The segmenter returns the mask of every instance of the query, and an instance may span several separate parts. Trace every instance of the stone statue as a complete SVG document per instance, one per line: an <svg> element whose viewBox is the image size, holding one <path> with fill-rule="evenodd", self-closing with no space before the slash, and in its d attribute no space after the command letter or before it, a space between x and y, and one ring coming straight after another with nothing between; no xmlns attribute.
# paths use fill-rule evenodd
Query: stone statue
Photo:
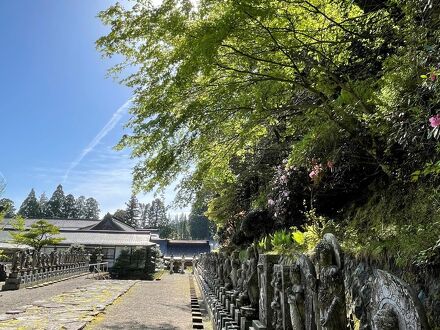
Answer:
<svg viewBox="0 0 440 330"><path fill-rule="evenodd" d="M173 274L174 272L174 258L173 254L171 254L169 263L170 267L170 274Z"/></svg>
<svg viewBox="0 0 440 330"><path fill-rule="evenodd" d="M55 261L55 265L58 266L60 265L60 252L55 250L55 256L54 254Z"/></svg>
<svg viewBox="0 0 440 330"><path fill-rule="evenodd" d="M39 256L37 251L35 250L33 251L32 262L32 269L36 269L38 266L39 260Z"/></svg>
<svg viewBox="0 0 440 330"><path fill-rule="evenodd" d="M288 289L287 296L288 294L288 301L290 312L291 325L293 330L305 330L305 310L304 291L304 287L301 281L301 274L299 265L295 263L295 265L291 267L289 276L291 285ZM313 311L308 311L313 313Z"/></svg>
<svg viewBox="0 0 440 330"><path fill-rule="evenodd" d="M55 265L55 251L51 251L50 256L50 264L51 266Z"/></svg>
<svg viewBox="0 0 440 330"><path fill-rule="evenodd" d="M24 268L28 269L31 268L32 264L32 256L30 250L27 250L25 254L25 259Z"/></svg>
<svg viewBox="0 0 440 330"><path fill-rule="evenodd" d="M241 273L240 281L241 283L241 292L239 295L240 301L242 305L250 303L248 295L248 280L247 276L249 275L248 268L249 270L249 264L248 262L244 262L243 264L242 262Z"/></svg>
<svg viewBox="0 0 440 330"><path fill-rule="evenodd" d="M334 330L345 329L347 324L346 318L344 281L343 277L340 251L335 238L332 234L326 234L323 239L319 242L315 249L315 255L317 256L319 273L318 300L320 315L320 323L325 330Z"/></svg>
<svg viewBox="0 0 440 330"><path fill-rule="evenodd" d="M185 270L185 257L186 256L182 255L181 260L181 266L180 273L183 274L185 273L184 268Z"/></svg>
<svg viewBox="0 0 440 330"><path fill-rule="evenodd" d="M271 286L273 287L274 293L273 299L271 303L271 308L273 311L272 327L276 330L283 330L283 326L282 301L282 294L283 296L282 287L282 274L279 269L274 268L273 273L272 281L271 282Z"/></svg>
<svg viewBox="0 0 440 330"><path fill-rule="evenodd" d="M369 302L369 308L371 311L372 319L371 321L373 330L406 329L404 330L430 329L423 306L412 288L402 280L394 275L382 270L375 269L372 276L373 278L371 285L371 298Z"/></svg>
<svg viewBox="0 0 440 330"><path fill-rule="evenodd" d="M217 274L220 285L220 286L224 286L224 274L223 269L224 265L223 260L223 254L217 254Z"/></svg>
<svg viewBox="0 0 440 330"><path fill-rule="evenodd" d="M192 273L193 275L197 266L197 258L195 254L192 259Z"/></svg>
<svg viewBox="0 0 440 330"><path fill-rule="evenodd" d="M38 256L37 267L40 268L43 266L43 262L42 253L40 252L37 253Z"/></svg>
<svg viewBox="0 0 440 330"><path fill-rule="evenodd" d="M15 273L16 272L18 271L20 259L20 253L21 252L17 251L13 253L12 263L11 272Z"/></svg>
<svg viewBox="0 0 440 330"><path fill-rule="evenodd" d="M231 264L231 260L227 253L225 252L223 255L223 277L226 291L227 290L231 290L233 287L232 281L230 277L232 270Z"/></svg>
<svg viewBox="0 0 440 330"><path fill-rule="evenodd" d="M252 247L248 247L248 254L249 258L248 262L247 285L247 291L250 304L253 308L257 309L259 304L259 282L257 269L258 261L258 254L256 248Z"/></svg>
<svg viewBox="0 0 440 330"><path fill-rule="evenodd" d="M237 288L238 284L238 271L240 267L239 252L240 251L234 251L231 256L231 267L230 278L232 282L232 285L234 289Z"/></svg>

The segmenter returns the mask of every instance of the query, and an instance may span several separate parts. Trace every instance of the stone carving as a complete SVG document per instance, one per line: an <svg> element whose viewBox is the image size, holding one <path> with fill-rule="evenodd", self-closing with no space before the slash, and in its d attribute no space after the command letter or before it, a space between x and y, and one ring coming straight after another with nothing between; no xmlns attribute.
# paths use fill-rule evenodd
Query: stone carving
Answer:
<svg viewBox="0 0 440 330"><path fill-rule="evenodd" d="M183 254L181 258L180 273L183 274L185 273L184 268L185 270L185 257Z"/></svg>
<svg viewBox="0 0 440 330"><path fill-rule="evenodd" d="M288 289L288 299L290 314L291 325L293 330L305 330L305 300L304 293L305 289L301 281L301 272L299 264L297 264L291 267L289 276L290 278L290 285L291 285ZM309 310L312 314L314 313L313 309Z"/></svg>
<svg viewBox="0 0 440 330"><path fill-rule="evenodd" d="M230 276L232 271L231 260L228 254L225 252L223 255L223 276L225 288L227 290L231 290L233 287L232 281Z"/></svg>
<svg viewBox="0 0 440 330"><path fill-rule="evenodd" d="M231 265L230 280L231 278L233 288L236 289L238 285L238 271L240 268L239 251L234 251L231 255Z"/></svg>
<svg viewBox="0 0 440 330"><path fill-rule="evenodd" d="M372 294L370 304L372 308L372 330L386 330L390 329L407 330L420 330L429 329L425 314L419 300L409 286L405 284L402 280L391 274L381 270L375 270L372 286Z"/></svg>
<svg viewBox="0 0 440 330"><path fill-rule="evenodd" d="M169 272L171 274L175 273L174 272L174 257L171 253L169 264L170 269Z"/></svg>
<svg viewBox="0 0 440 330"><path fill-rule="evenodd" d="M248 255L249 257L247 274L246 279L247 277L247 293L250 304L251 307L257 309L259 302L259 295L260 293L259 286L258 269L257 271L258 263L258 255L257 251L255 247L248 247Z"/></svg>
<svg viewBox="0 0 440 330"><path fill-rule="evenodd" d="M272 285L271 286L274 266L279 259L277 255L261 254L258 260L258 285L260 289L259 300L259 321L268 329L272 329L272 320L273 314L269 312L271 308L271 304L274 299L274 289ZM276 302L279 303L281 309L281 298Z"/></svg>
<svg viewBox="0 0 440 330"><path fill-rule="evenodd" d="M14 273L18 271L20 259L20 252L16 251L18 252L14 252L12 259L11 272L15 272Z"/></svg>
<svg viewBox="0 0 440 330"><path fill-rule="evenodd" d="M272 325L274 329L279 330L283 330L283 320L282 301L282 297L283 293L282 288L282 265L276 265L273 270L273 277L271 282L271 286L273 287L274 292L273 299L271 305L273 312L273 316Z"/></svg>
<svg viewBox="0 0 440 330"><path fill-rule="evenodd" d="M24 267L26 269L28 269L32 267L32 256L30 250L27 250L25 254L25 258Z"/></svg>
<svg viewBox="0 0 440 330"><path fill-rule="evenodd" d="M32 262L32 268L34 269L38 267L39 259L39 253L37 251L33 251Z"/></svg>
<svg viewBox="0 0 440 330"><path fill-rule="evenodd" d="M380 309L375 315L373 318L373 322L376 330L396 330L400 329L399 324L399 320L397 315L393 309L389 306L384 306L384 308Z"/></svg>
<svg viewBox="0 0 440 330"><path fill-rule="evenodd" d="M332 234L325 234L323 238L318 244L315 249L315 254L317 258L319 273L318 298L318 302L320 314L320 323L323 329L328 330L336 330L343 329L347 326L345 303L345 295L342 258L342 254L338 243Z"/></svg>

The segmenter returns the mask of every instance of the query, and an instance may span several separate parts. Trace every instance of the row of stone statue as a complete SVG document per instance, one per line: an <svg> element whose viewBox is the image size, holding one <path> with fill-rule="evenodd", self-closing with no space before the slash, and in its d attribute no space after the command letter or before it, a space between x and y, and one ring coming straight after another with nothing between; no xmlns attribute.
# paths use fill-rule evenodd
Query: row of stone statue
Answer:
<svg viewBox="0 0 440 330"><path fill-rule="evenodd" d="M79 252L60 252L55 250L49 253L50 254L40 252L35 250L32 251L30 250L18 251L13 254L11 269L11 272L15 272L20 271L37 269L50 267L57 266L64 266L85 263L89 262L89 255L85 253Z"/></svg>
<svg viewBox="0 0 440 330"><path fill-rule="evenodd" d="M326 234L310 255L298 254L288 259L268 254L258 254L256 247L248 247L246 260L240 260L238 251L204 254L199 257L198 270L203 279L213 290L222 288L226 294L229 308L231 303L246 318L259 321L252 323L252 329L301 330L330 330L353 329L355 323L362 329L386 330L407 329L429 329L423 309L409 286L392 274L376 269L365 270L365 266L359 265L362 271L345 272L344 257L336 238L331 234Z"/></svg>

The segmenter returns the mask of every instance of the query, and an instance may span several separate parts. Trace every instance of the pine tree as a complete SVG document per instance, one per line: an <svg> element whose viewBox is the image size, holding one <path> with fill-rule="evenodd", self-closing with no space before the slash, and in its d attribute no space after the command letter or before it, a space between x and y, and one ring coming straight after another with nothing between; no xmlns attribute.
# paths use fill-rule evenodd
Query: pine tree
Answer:
<svg viewBox="0 0 440 330"><path fill-rule="evenodd" d="M127 213L126 210L118 209L117 209L113 215L113 217L120 221L124 222L125 223L127 217Z"/></svg>
<svg viewBox="0 0 440 330"><path fill-rule="evenodd" d="M100 211L98 202L93 198L91 197L85 201L85 207L84 218L87 219L99 219L99 215Z"/></svg>
<svg viewBox="0 0 440 330"><path fill-rule="evenodd" d="M148 226L151 228L159 228L159 226L163 225L164 222L167 222L166 209L163 202L159 199L158 198L154 200L153 201L148 211Z"/></svg>
<svg viewBox="0 0 440 330"><path fill-rule="evenodd" d="M32 188L31 192L29 194L20 207L18 214L26 218L38 218L40 215L40 209L39 204L36 198L34 189Z"/></svg>
<svg viewBox="0 0 440 330"><path fill-rule="evenodd" d="M68 219L77 218L77 216L75 200L74 196L72 194L68 194L65 199L62 208L63 218Z"/></svg>
<svg viewBox="0 0 440 330"><path fill-rule="evenodd" d="M148 220L148 213L150 206L150 204L149 203L145 204L143 203L139 203L140 213L140 215L139 224L141 228L148 228L149 225Z"/></svg>
<svg viewBox="0 0 440 330"><path fill-rule="evenodd" d="M2 215L3 217L8 218L13 218L15 215L15 209L14 202L10 199L6 198L2 198L1 200L0 198L0 216Z"/></svg>
<svg viewBox="0 0 440 330"><path fill-rule="evenodd" d="M48 199L44 192L40 195L39 202L38 200L40 211L40 216L38 217L45 218L50 216L47 213L47 209Z"/></svg>
<svg viewBox="0 0 440 330"><path fill-rule="evenodd" d="M86 213L85 204L86 198L83 196L81 196L77 198L75 204L75 210L76 218L81 219L86 219Z"/></svg>
<svg viewBox="0 0 440 330"><path fill-rule="evenodd" d="M63 190L62 185L58 185L52 196L48 202L47 205L47 213L48 217L53 218L63 218L63 211L62 209L64 204L65 198L65 196Z"/></svg>
<svg viewBox="0 0 440 330"><path fill-rule="evenodd" d="M139 204L137 199L135 195L133 194L130 199L126 204L127 208L126 209L126 216L125 223L133 227L137 227L138 225L139 218L140 214Z"/></svg>
<svg viewBox="0 0 440 330"><path fill-rule="evenodd" d="M204 214L206 207L204 208L193 208L190 213L188 221L189 225L191 239L209 239L211 236L210 228L210 224L208 218Z"/></svg>

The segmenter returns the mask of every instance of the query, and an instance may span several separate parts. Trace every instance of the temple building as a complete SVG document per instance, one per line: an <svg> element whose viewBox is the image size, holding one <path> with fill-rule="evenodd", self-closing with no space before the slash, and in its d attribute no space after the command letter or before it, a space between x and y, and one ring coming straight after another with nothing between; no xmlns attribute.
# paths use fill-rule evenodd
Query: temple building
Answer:
<svg viewBox="0 0 440 330"><path fill-rule="evenodd" d="M47 252L56 248L59 250L67 249L70 245L83 245L87 251L91 252L100 247L103 257L103 261L108 262L109 267L113 266L116 260L123 250L128 251L130 254L139 249L149 249L156 247L160 249L162 255L166 257L172 254L179 257L183 254L188 257L197 254L210 251L209 241L193 241L189 240L183 241L176 241L160 238L157 229L140 229L134 228L120 221L113 217L106 217L102 220L66 219L44 219L48 222L56 226L61 230L58 236L64 238L60 243L55 246L51 246L45 247L43 252ZM13 250L30 248L26 246L13 244L11 235L8 233L15 230L11 224L11 219L4 219L5 226L3 231L0 231L0 250ZM25 228L31 228L29 227L39 219L25 219Z"/></svg>

